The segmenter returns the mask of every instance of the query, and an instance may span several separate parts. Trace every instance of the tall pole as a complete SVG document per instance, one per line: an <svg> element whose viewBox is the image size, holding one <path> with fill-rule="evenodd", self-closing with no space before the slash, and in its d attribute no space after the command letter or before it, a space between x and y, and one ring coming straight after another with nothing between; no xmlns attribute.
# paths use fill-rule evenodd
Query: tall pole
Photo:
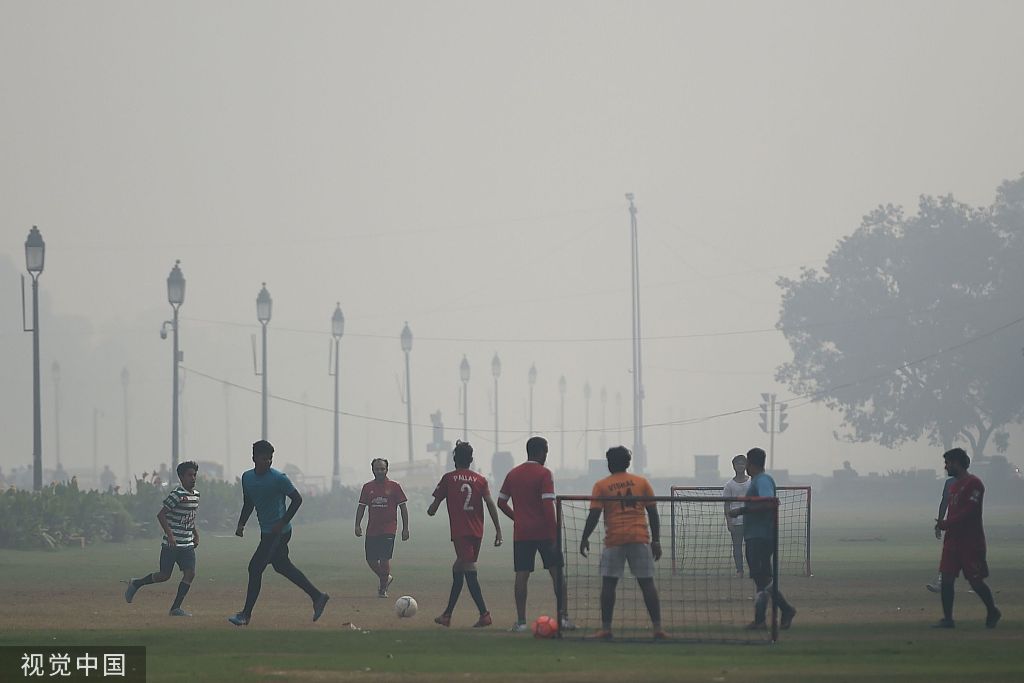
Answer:
<svg viewBox="0 0 1024 683"><path fill-rule="evenodd" d="M462 405L463 427L463 441L468 441L468 382L470 378L470 366L464 353L460 366L460 379L462 383Z"/></svg>
<svg viewBox="0 0 1024 683"><path fill-rule="evenodd" d="M601 453L599 457L605 453L607 449L607 432L606 415L607 393L607 388L602 386L600 397L601 399L601 410L602 430L600 443Z"/></svg>
<svg viewBox="0 0 1024 683"><path fill-rule="evenodd" d="M129 372L127 368L123 368L121 372L121 380L123 392L123 410L124 444L125 466L125 493L129 492L131 481L130 452L129 429L129 398L128 394L129 378Z"/></svg>
<svg viewBox="0 0 1024 683"><path fill-rule="evenodd" d="M55 429L54 433L55 451L55 457L57 465L60 466L61 462L60 443L60 366L58 362L54 361L51 368L54 385L54 417Z"/></svg>
<svg viewBox="0 0 1024 683"><path fill-rule="evenodd" d="M584 471L587 472L589 465L589 415L591 392L591 388L588 379L584 386L585 408L584 450Z"/></svg>
<svg viewBox="0 0 1024 683"><path fill-rule="evenodd" d="M39 336L38 279L44 268L45 254L45 244L37 227L32 226L25 243L26 267L32 279L32 324L31 331L33 335L33 487L35 491L41 491L42 487L41 402ZM23 330L28 331L24 326L24 282L22 278L22 298Z"/></svg>
<svg viewBox="0 0 1024 683"><path fill-rule="evenodd" d="M529 393L529 434L531 438L534 433L533 425L534 389L537 377L537 372L535 364L532 364L528 373Z"/></svg>
<svg viewBox="0 0 1024 683"><path fill-rule="evenodd" d="M340 386L339 370L340 350L340 337L336 336L334 340L334 404L333 427L333 459L332 482L332 490L337 490L340 486Z"/></svg>
<svg viewBox="0 0 1024 683"><path fill-rule="evenodd" d="M179 461L180 438L179 431L179 370L180 366L179 333L179 306L172 304L173 311L172 328L173 363L172 380L172 441L171 468L175 472Z"/></svg>
<svg viewBox="0 0 1024 683"><path fill-rule="evenodd" d="M93 417L93 432L92 455L92 469L93 479L96 484L96 489L100 488L99 480L98 457L98 426L100 410L94 406Z"/></svg>
<svg viewBox="0 0 1024 683"><path fill-rule="evenodd" d="M261 439L266 440L268 432L268 418L267 399L268 389L267 366L267 324L262 322L262 353L261 358L262 362L261 405Z"/></svg>
<svg viewBox="0 0 1024 683"><path fill-rule="evenodd" d="M640 473L645 473L647 464L643 434L643 409L644 389L642 379L641 328L639 270L639 256L637 226L637 209L634 203L634 193L626 193L626 197L629 203L632 260L631 264L632 280L632 305L633 373L634 437L633 450L637 465L636 469Z"/></svg>
<svg viewBox="0 0 1024 683"><path fill-rule="evenodd" d="M565 405L566 383L564 375L562 375L559 380L560 402L560 468L564 473L565 467Z"/></svg>
<svg viewBox="0 0 1024 683"><path fill-rule="evenodd" d="M230 384L226 381L223 382L224 396L225 441L224 472L225 480L229 482L233 481L230 462L231 458L230 401Z"/></svg>
<svg viewBox="0 0 1024 683"><path fill-rule="evenodd" d="M408 449L408 458L410 465L413 461L413 443L412 430L410 368L410 354L412 347L412 333L406 321L400 336L401 346L405 356L406 394L405 401L407 409L407 427Z"/></svg>
<svg viewBox="0 0 1024 683"><path fill-rule="evenodd" d="M494 436L494 453L497 454L500 448L499 437L499 408L498 381L501 374L501 362L496 352L492 360L492 373L494 380L494 415L495 419Z"/></svg>
<svg viewBox="0 0 1024 683"><path fill-rule="evenodd" d="M775 417L776 395L771 393L770 408L770 429L769 466L769 471L774 471L774 444L775 428L776 422Z"/></svg>

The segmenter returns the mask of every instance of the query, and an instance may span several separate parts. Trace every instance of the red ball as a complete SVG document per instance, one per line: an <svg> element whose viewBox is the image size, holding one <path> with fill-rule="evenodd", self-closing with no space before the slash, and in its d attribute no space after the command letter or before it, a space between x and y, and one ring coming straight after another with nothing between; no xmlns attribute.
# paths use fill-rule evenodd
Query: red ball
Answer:
<svg viewBox="0 0 1024 683"><path fill-rule="evenodd" d="M542 615L535 620L532 625L532 631L535 638L551 638L556 636L558 632L558 623L556 619L545 615Z"/></svg>

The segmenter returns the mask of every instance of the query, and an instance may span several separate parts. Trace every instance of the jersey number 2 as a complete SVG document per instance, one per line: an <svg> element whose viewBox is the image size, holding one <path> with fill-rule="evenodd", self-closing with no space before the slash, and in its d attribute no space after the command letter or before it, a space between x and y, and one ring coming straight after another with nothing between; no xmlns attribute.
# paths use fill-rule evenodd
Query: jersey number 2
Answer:
<svg viewBox="0 0 1024 683"><path fill-rule="evenodd" d="M459 488L465 495L465 499L463 509L465 511L472 511L475 509L471 504L473 491L471 486L465 483Z"/></svg>

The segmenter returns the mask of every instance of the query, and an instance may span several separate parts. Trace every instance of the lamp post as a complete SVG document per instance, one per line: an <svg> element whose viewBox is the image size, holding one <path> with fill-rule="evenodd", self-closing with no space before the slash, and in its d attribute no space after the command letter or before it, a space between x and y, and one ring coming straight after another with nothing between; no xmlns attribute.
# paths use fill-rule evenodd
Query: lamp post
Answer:
<svg viewBox="0 0 1024 683"><path fill-rule="evenodd" d="M55 429L54 433L55 443L55 457L57 465L60 466L61 462L60 443L60 366L58 362L54 361L51 366L51 370L54 387L54 417Z"/></svg>
<svg viewBox="0 0 1024 683"><path fill-rule="evenodd" d="M25 243L26 267L32 279L32 328L27 330L24 325L24 307L23 311L23 329L33 333L33 489L39 492L42 488L41 420L41 406L39 334L38 279L44 268L45 254L45 244L37 227L32 226ZM24 279L22 285L24 294Z"/></svg>
<svg viewBox="0 0 1024 683"><path fill-rule="evenodd" d="M642 334L640 300L639 265L639 253L637 223L637 209L635 205L633 193L626 193L625 197L629 203L631 247L632 257L631 261L632 285L632 354L633 406L633 449L635 468L640 475L646 473L647 463L643 432L643 403L645 395L642 377Z"/></svg>
<svg viewBox="0 0 1024 683"><path fill-rule="evenodd" d="M565 398L567 387L565 376L563 375L559 377L560 409L560 469L564 471L565 467Z"/></svg>
<svg viewBox="0 0 1024 683"><path fill-rule="evenodd" d="M345 319L338 301L331 320L334 351L334 394L333 455L332 491L336 491L340 486L340 427L339 404L339 381L340 371L339 367L340 351L340 341L344 332Z"/></svg>
<svg viewBox="0 0 1024 683"><path fill-rule="evenodd" d="M537 377L537 370L534 363L531 366L528 372L529 398L529 433L531 437L533 434L533 415L534 393L534 389Z"/></svg>
<svg viewBox="0 0 1024 683"><path fill-rule="evenodd" d="M589 413L591 393L591 387L588 379L585 383L583 391L585 400L585 418L584 441L584 471L586 471L589 463Z"/></svg>
<svg viewBox="0 0 1024 683"><path fill-rule="evenodd" d="M128 369L126 367L122 369L120 377L123 391L123 411L124 443L125 465L125 493L129 492L131 479L130 464L129 420L128 416L129 404L128 388L130 377Z"/></svg>
<svg viewBox="0 0 1024 683"><path fill-rule="evenodd" d="M463 389L462 394L463 403L462 407L463 423L463 441L468 441L468 382L470 378L470 366L464 354L459 369Z"/></svg>
<svg viewBox="0 0 1024 683"><path fill-rule="evenodd" d="M602 410L601 408L602 430L600 443L601 453L599 456L605 454L607 447L607 442L606 431L607 427L606 422L606 407L608 395L606 386L602 386L600 396Z"/></svg>
<svg viewBox="0 0 1024 683"><path fill-rule="evenodd" d="M495 455L499 450L499 425L498 380L501 374L501 363L497 353L494 354L491 365L492 373L494 380L494 414L495 418L494 439L494 449Z"/></svg>
<svg viewBox="0 0 1024 683"><path fill-rule="evenodd" d="M184 300L186 282L180 268L180 259L176 261L167 279L167 287L168 301L172 308L173 316L171 321L164 321L160 332L161 338L166 339L167 335L167 328L171 327L172 335L173 354L172 387L172 426L171 469L176 470L179 460L179 369L183 356L179 348L179 309Z"/></svg>
<svg viewBox="0 0 1024 683"><path fill-rule="evenodd" d="M261 399L261 439L266 440L268 431L268 415L267 406L268 392L267 369L267 325L271 319L272 307L272 300L264 282L256 300L257 308L257 318L262 328L262 362L260 375L262 380Z"/></svg>
<svg viewBox="0 0 1024 683"><path fill-rule="evenodd" d="M411 464L413 460L413 442L412 437L411 404L410 367L410 354L412 347L412 334L407 322L405 322L400 338L401 342L401 347L404 353L405 359L406 391L407 423L408 449L408 459Z"/></svg>

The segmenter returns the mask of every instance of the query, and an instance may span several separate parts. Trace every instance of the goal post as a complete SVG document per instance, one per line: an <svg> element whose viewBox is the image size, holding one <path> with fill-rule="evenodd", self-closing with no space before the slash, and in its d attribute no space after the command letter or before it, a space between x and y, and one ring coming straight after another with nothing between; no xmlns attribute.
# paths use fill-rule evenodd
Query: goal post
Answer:
<svg viewBox="0 0 1024 683"><path fill-rule="evenodd" d="M804 485L776 486L776 496L779 500L778 519L778 551L780 571L783 575L813 577L811 559L811 487ZM674 485L669 489L673 497L712 497L721 499L722 522L724 526L724 504L738 499L722 499L723 487ZM678 547L682 540L678 533L677 524L682 524L683 520L673 516L670 522L672 532L670 536L671 544L665 549L670 552L674 570L678 564L678 559L682 548Z"/></svg>
<svg viewBox="0 0 1024 683"><path fill-rule="evenodd" d="M557 579L558 615L572 619L577 630L560 632L559 638L582 639L602 628L601 594L604 583L600 563L604 549L605 530L603 520L588 538L590 548L586 558L580 552L582 534L593 502L649 507L653 504L658 513L664 555L654 563L653 582L658 594L662 627L674 642L767 643L777 640L779 613L772 600L767 630L749 630L745 628L753 619L756 588L751 580L738 576L732 564L732 539L722 518L722 508L727 499L719 497L675 495L647 497L556 496L559 550L564 558L564 568ZM623 576L616 583L612 630L616 640L651 640L651 621L642 590L627 564ZM676 531L687 550L675 567L667 543L673 518L677 520ZM773 591L780 589L777 551L773 556ZM777 524L778 502L777 498L747 498L746 501L767 501L772 504Z"/></svg>

